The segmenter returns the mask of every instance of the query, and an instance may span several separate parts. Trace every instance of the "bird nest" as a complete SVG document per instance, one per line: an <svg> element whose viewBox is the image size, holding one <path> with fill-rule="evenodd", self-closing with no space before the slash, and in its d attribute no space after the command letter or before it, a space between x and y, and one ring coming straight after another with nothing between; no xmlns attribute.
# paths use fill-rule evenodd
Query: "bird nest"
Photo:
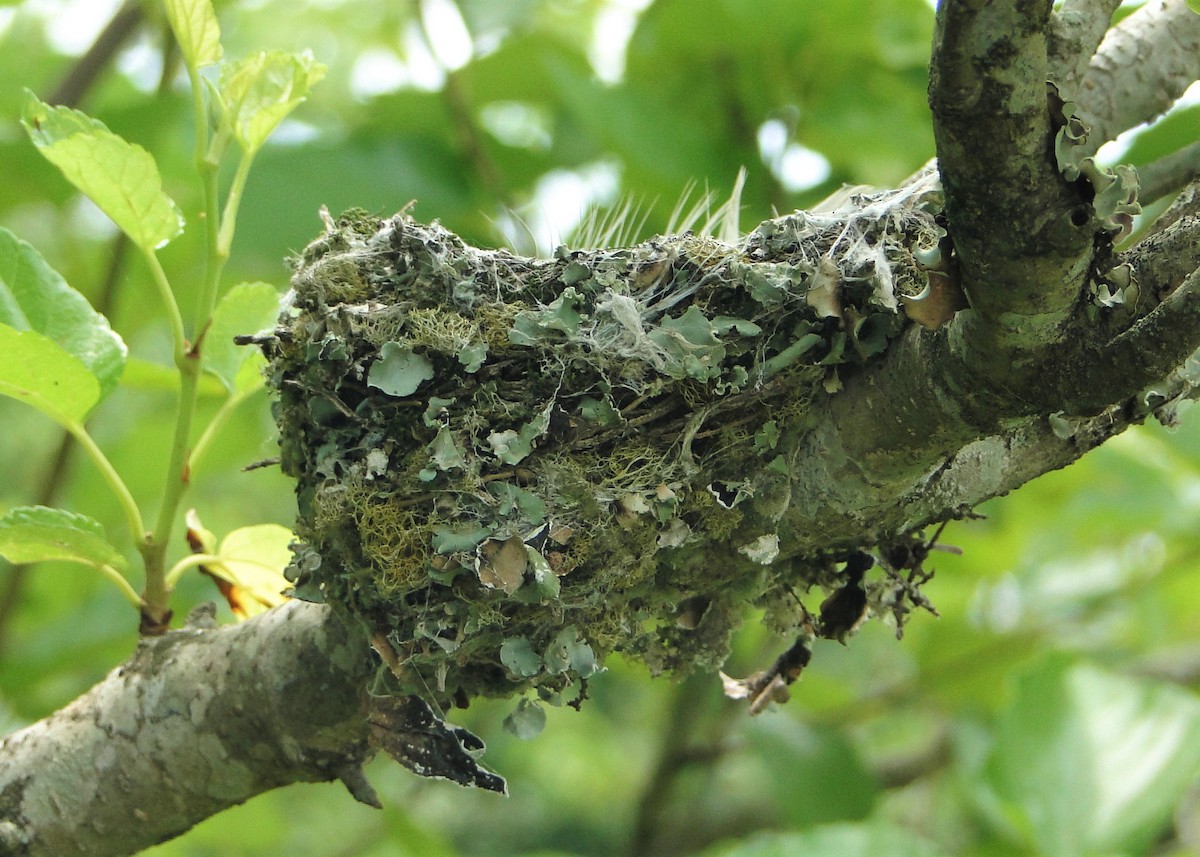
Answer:
<svg viewBox="0 0 1200 857"><path fill-rule="evenodd" d="M399 689L443 704L477 695L509 695L531 687L549 701L579 690L612 651L633 655L657 671L720 666L747 605L759 605L779 629L804 623L806 613L794 595L815 585L833 591L843 580L844 546L813 554L789 513L796 450L815 402L839 389L839 372L882 353L928 297L941 260L940 196L932 176L897 192L855 198L838 212L794 214L764 223L735 245L693 234L662 237L622 250L559 252L544 261L472 248L438 225L420 225L402 213L386 220L349 212L306 249L297 264L290 307L265 345L277 391L283 469L298 479L300 549L292 570L300 595L332 602L362 620L393 669Z"/></svg>

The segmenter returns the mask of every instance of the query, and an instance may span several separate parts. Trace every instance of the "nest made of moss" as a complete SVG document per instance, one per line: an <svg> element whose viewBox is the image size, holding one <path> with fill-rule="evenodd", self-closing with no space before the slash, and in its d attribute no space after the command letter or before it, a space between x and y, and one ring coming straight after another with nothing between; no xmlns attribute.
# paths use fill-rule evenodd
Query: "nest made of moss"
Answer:
<svg viewBox="0 0 1200 857"><path fill-rule="evenodd" d="M266 347L276 390L284 471L298 478L300 551L293 569L299 594L328 601L360 618L390 651L400 690L441 703L476 695L509 695L532 687L551 700L585 681L612 651L641 658L655 671L720 665L747 604L761 605L781 628L804 621L794 591L839 586L838 551L801 555L789 511L794 455L814 397L837 391L839 365L870 360L911 322L905 307L920 307L940 258L939 193L929 176L899 191L857 198L837 212L796 214L766 222L735 245L693 234L662 237L627 249L558 253L546 261L472 248L438 225L420 225L404 214L385 219L346 214L307 248L296 267L291 305Z"/></svg>

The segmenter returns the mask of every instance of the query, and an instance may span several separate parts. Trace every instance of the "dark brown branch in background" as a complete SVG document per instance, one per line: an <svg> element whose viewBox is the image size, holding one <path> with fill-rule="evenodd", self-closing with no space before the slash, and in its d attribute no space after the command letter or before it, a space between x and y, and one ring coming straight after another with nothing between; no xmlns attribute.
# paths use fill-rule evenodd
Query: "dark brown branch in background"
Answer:
<svg viewBox="0 0 1200 857"><path fill-rule="evenodd" d="M85 96L119 51L132 36L144 19L142 4L137 0L126 0L86 52L76 61L48 99L48 103L74 107L81 103Z"/></svg>

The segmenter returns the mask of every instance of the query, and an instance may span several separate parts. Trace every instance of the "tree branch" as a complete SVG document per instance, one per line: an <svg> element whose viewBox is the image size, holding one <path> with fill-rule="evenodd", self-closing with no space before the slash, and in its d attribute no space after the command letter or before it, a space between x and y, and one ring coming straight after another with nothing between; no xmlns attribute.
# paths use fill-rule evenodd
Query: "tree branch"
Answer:
<svg viewBox="0 0 1200 857"><path fill-rule="evenodd" d="M79 699L49 717L7 737L0 746L0 851L23 857L129 854L174 836L215 813L282 784L346 779L353 784L360 764L372 753L366 717L365 679L375 669L367 647L324 607L295 601L244 623L212 630L193 627L141 642L134 656Z"/></svg>
<svg viewBox="0 0 1200 857"><path fill-rule="evenodd" d="M962 274L962 286L977 316L968 332L974 356L993 355L995 371L1003 372L1016 353L1042 347L1058 339L1082 289L1095 230L1083 192L1064 178L1053 156L1054 123L1046 87L1049 71L1047 52L1050 6L1046 0L1017 0L980 4L951 0L939 6L931 74L930 97L939 163L946 195L946 212Z"/></svg>
<svg viewBox="0 0 1200 857"><path fill-rule="evenodd" d="M1092 60L1077 93L1066 93L1077 101L1080 118L1092 128L1082 151L1091 155L1104 143L1138 124L1152 120L1167 110L1200 75L1200 15L1190 9L1186 0L1152 0L1110 29Z"/></svg>
<svg viewBox="0 0 1200 857"><path fill-rule="evenodd" d="M1071 92L1078 90L1078 83L1087 70L1092 57L1110 27L1113 14L1120 5L1121 0L1066 0L1052 13L1049 50L1051 78Z"/></svg>

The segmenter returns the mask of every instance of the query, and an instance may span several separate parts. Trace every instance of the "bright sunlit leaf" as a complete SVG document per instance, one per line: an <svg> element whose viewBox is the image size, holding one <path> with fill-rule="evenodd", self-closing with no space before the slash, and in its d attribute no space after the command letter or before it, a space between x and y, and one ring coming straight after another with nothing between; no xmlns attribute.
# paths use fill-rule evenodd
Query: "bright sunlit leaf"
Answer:
<svg viewBox="0 0 1200 857"><path fill-rule="evenodd" d="M172 29L188 66L194 69L219 62L222 56L219 25L211 0L165 0L165 8Z"/></svg>
<svg viewBox="0 0 1200 857"><path fill-rule="evenodd" d="M1177 802L1192 784L1200 761L1200 698L1176 687L1109 673L1090 665L1068 664L1059 659L1049 659L1020 681L1013 705L1000 717L993 752L984 770L984 801L991 814L1039 853L1060 856L1109 853L1139 853L1158 833Z"/></svg>
<svg viewBox="0 0 1200 857"><path fill-rule="evenodd" d="M93 310L86 298L72 288L44 259L36 249L7 230L0 228L0 322L18 330L33 330L45 336L86 366L99 384L101 398L115 388L124 368L126 348L120 337L112 331L106 318Z"/></svg>
<svg viewBox="0 0 1200 857"><path fill-rule="evenodd" d="M101 524L87 516L58 509L37 506L12 508L0 520L0 555L12 563L28 563L57 560L78 562L95 567L108 567L115 570L122 570L126 564L125 558L109 542Z"/></svg>
<svg viewBox="0 0 1200 857"><path fill-rule="evenodd" d="M307 52L295 54L278 51L256 53L224 67L220 85L221 98L234 135L245 152L252 155L260 148L279 123L297 106L304 101L312 87L324 77L326 67Z"/></svg>
<svg viewBox="0 0 1200 857"><path fill-rule="evenodd" d="M0 323L0 395L6 395L33 406L63 426L79 422L100 399L101 391L96 378L85 364L46 336L31 330L20 331Z"/></svg>
<svg viewBox="0 0 1200 857"><path fill-rule="evenodd" d="M88 197L143 251L149 252L168 243L182 231L183 220L177 205L162 191L162 182L154 159L146 150L115 135L102 123L70 108L48 106L27 90L22 123L44 157L59 168L68 181Z"/></svg>

